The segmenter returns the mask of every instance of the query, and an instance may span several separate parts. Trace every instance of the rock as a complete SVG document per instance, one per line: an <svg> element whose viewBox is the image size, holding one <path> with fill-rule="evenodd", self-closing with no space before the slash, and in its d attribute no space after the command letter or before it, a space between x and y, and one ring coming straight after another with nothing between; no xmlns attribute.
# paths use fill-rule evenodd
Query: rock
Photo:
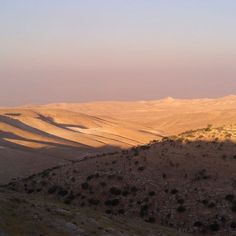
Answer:
<svg viewBox="0 0 236 236"><path fill-rule="evenodd" d="M77 231L77 226L74 224L70 222L66 222L65 225L65 227L69 230L73 231Z"/></svg>
<svg viewBox="0 0 236 236"><path fill-rule="evenodd" d="M71 212L67 210L60 208L59 208L54 211L60 215L71 215Z"/></svg>
<svg viewBox="0 0 236 236"><path fill-rule="evenodd" d="M76 236L78 236L82 233L84 233L84 230L80 228L75 224L71 222L66 222L65 225L66 229L72 233L76 233Z"/></svg>
<svg viewBox="0 0 236 236"><path fill-rule="evenodd" d="M34 219L32 220L39 221L41 220L40 216L36 213L35 213L32 218Z"/></svg>

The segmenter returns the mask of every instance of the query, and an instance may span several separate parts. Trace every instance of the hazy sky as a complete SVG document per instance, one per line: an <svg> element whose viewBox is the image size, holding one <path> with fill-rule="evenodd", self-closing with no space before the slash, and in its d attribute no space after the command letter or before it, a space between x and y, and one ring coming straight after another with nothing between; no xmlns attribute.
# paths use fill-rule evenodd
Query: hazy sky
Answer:
<svg viewBox="0 0 236 236"><path fill-rule="evenodd" d="M67 102L102 100L133 100L156 99L168 96L188 98L197 97L215 97L236 93L236 0L48 0L0 0L0 105L15 105L29 103Z"/></svg>

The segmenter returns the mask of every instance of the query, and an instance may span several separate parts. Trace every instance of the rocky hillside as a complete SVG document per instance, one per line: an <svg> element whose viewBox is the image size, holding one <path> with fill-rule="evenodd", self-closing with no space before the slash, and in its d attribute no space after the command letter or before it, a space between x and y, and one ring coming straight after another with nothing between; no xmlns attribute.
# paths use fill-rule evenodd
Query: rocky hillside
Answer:
<svg viewBox="0 0 236 236"><path fill-rule="evenodd" d="M231 126L216 128L209 126L204 129L186 132L178 136L171 137L142 146L116 153L99 155L59 167L48 170L20 181L10 183L9 188L33 196L43 196L49 199L58 200L66 204L106 213L110 217L137 217L146 222L176 229L182 232L201 234L236 235L236 146L236 126Z"/></svg>
<svg viewBox="0 0 236 236"><path fill-rule="evenodd" d="M88 236L92 235L103 236L111 236L109 235L119 236L188 236L185 234L179 233L175 230L157 225L151 225L136 218L131 220L124 217L114 217L112 218L104 214L89 208L85 208L77 207L55 201L50 200L40 196L25 196L25 194L21 194L3 189L0 188L0 235L3 236L66 236Z"/></svg>

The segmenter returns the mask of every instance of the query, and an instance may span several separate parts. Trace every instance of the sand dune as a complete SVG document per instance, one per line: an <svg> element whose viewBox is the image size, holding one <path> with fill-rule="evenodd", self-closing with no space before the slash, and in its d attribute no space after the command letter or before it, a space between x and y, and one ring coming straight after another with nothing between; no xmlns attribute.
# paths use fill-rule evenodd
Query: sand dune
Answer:
<svg viewBox="0 0 236 236"><path fill-rule="evenodd" d="M154 132L149 132L145 126L137 124L132 124L128 122L113 118L106 119L81 113L62 109L42 108L34 107L36 108L26 108L0 109L0 164L1 168L0 183L9 182L11 178L22 177L65 162L82 158L82 157L96 153L110 152L122 148L127 148L145 143L153 139L158 139L160 135Z"/></svg>
<svg viewBox="0 0 236 236"><path fill-rule="evenodd" d="M122 148L126 148L147 143L153 140L158 140L167 135L174 135L188 130L202 128L210 124L217 126L236 124L236 96L229 96L224 98L212 99L201 99L185 100L170 98L160 100L152 101L114 102L102 102L67 104L52 104L37 106L28 106L12 108L4 108L0 109L0 154L1 158L0 167L6 166L6 160L12 156L16 164L12 170L12 176L8 173L9 178L20 176L25 174L23 162L19 164L24 156L31 157L32 161L38 158L37 156L44 156L43 163L37 166L49 167L52 165L50 157L54 160L72 160L79 159L85 156L100 152L107 152L116 150ZM18 165L20 169L15 169Z"/></svg>
<svg viewBox="0 0 236 236"><path fill-rule="evenodd" d="M77 147L83 146L96 148L108 145L119 147L128 147L146 142L159 136L159 134L154 132L152 133L148 132L144 133L143 131L146 131L146 127L138 124L134 125L124 121L120 121L114 118L104 119L97 117L61 109L39 108L32 109L24 109L4 110L0 110L0 127L7 137L6 132L11 133L12 137L8 137L8 141L15 136L24 139L41 142L43 145L46 142L53 144L68 145L68 146ZM3 140L7 140L5 136ZM29 147L33 147L30 144Z"/></svg>
<svg viewBox="0 0 236 236"><path fill-rule="evenodd" d="M171 135L180 133L190 129L196 129L206 127L207 124L212 124L216 126L220 126L222 125L236 123L236 96L232 95L215 99L176 99L169 97L164 99L152 101L117 102L98 102L74 104L49 104L42 107L51 108L63 109L71 111L77 111L91 115L107 118L114 118L134 124L139 124L144 126L152 131L159 132L162 134L166 134Z"/></svg>

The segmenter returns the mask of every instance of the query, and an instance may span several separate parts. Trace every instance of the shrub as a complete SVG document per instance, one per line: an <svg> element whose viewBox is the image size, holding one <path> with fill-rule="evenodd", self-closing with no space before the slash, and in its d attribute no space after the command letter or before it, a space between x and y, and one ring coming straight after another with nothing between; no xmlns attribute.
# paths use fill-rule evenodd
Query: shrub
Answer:
<svg viewBox="0 0 236 236"><path fill-rule="evenodd" d="M235 212L236 212L236 203L234 203L234 204L231 208L232 211Z"/></svg>
<svg viewBox="0 0 236 236"><path fill-rule="evenodd" d="M123 180L123 176L117 176L117 180L122 181Z"/></svg>
<svg viewBox="0 0 236 236"><path fill-rule="evenodd" d="M89 175L87 178L88 182L89 181L93 178L94 178L94 175Z"/></svg>
<svg viewBox="0 0 236 236"><path fill-rule="evenodd" d="M220 228L219 224L216 222L213 223L209 226L210 230L214 231L218 231Z"/></svg>
<svg viewBox="0 0 236 236"><path fill-rule="evenodd" d="M120 214L124 214L125 212L125 210L123 209L119 209L118 212Z"/></svg>
<svg viewBox="0 0 236 236"><path fill-rule="evenodd" d="M142 166L138 167L139 172L140 171L143 171L145 169L143 168L145 167Z"/></svg>
<svg viewBox="0 0 236 236"><path fill-rule="evenodd" d="M74 194L72 192L65 198L64 203L66 204L70 204L75 198Z"/></svg>
<svg viewBox="0 0 236 236"><path fill-rule="evenodd" d="M208 124L206 129L204 130L207 131L208 131L208 132L212 130L212 124Z"/></svg>
<svg viewBox="0 0 236 236"><path fill-rule="evenodd" d="M27 192L29 194L33 193L34 191L34 189L28 189Z"/></svg>
<svg viewBox="0 0 236 236"><path fill-rule="evenodd" d="M207 206L209 201L207 199L203 199L205 200L202 200L203 205Z"/></svg>
<svg viewBox="0 0 236 236"><path fill-rule="evenodd" d="M149 196L154 196L156 194L155 191L150 191L149 194Z"/></svg>
<svg viewBox="0 0 236 236"><path fill-rule="evenodd" d="M89 186L90 185L86 182L85 182L81 184L82 189L87 190Z"/></svg>
<svg viewBox="0 0 236 236"><path fill-rule="evenodd" d="M58 190L58 195L62 196L62 197L68 194L68 191L62 188L60 188L59 192Z"/></svg>
<svg viewBox="0 0 236 236"><path fill-rule="evenodd" d="M104 212L107 214L112 214L112 210L110 209L108 209Z"/></svg>
<svg viewBox="0 0 236 236"><path fill-rule="evenodd" d="M46 186L47 184L47 182L45 181L40 181L40 183L42 186ZM27 187L27 184L26 185Z"/></svg>
<svg viewBox="0 0 236 236"><path fill-rule="evenodd" d="M234 199L234 195L232 194L227 194L225 197L226 200L232 202Z"/></svg>
<svg viewBox="0 0 236 236"><path fill-rule="evenodd" d="M139 150L137 148L133 149L134 151L134 156L138 156L139 154Z"/></svg>
<svg viewBox="0 0 236 236"><path fill-rule="evenodd" d="M99 173L96 173L94 176L94 178L99 178L100 177Z"/></svg>
<svg viewBox="0 0 236 236"><path fill-rule="evenodd" d="M203 225L202 222L198 221L196 221L193 226L196 227L201 227Z"/></svg>
<svg viewBox="0 0 236 236"><path fill-rule="evenodd" d="M92 205L97 205L101 202L97 199L94 199L92 198L87 201Z"/></svg>
<svg viewBox="0 0 236 236"><path fill-rule="evenodd" d="M184 199L178 199L177 201L179 204L183 204L184 203Z"/></svg>
<svg viewBox="0 0 236 236"><path fill-rule="evenodd" d="M120 195L121 194L121 190L115 187L113 187L110 189L110 193L113 195Z"/></svg>
<svg viewBox="0 0 236 236"><path fill-rule="evenodd" d="M126 196L130 193L126 190L124 190L122 193L123 196Z"/></svg>
<svg viewBox="0 0 236 236"><path fill-rule="evenodd" d="M138 190L136 186L132 186L134 187L130 187L132 188L130 189L132 193L136 193Z"/></svg>
<svg viewBox="0 0 236 236"><path fill-rule="evenodd" d="M183 205L179 205L181 206L178 206L176 210L177 210L177 212L181 213L186 211L186 209Z"/></svg>
<svg viewBox="0 0 236 236"><path fill-rule="evenodd" d="M143 217L146 215L147 215L148 211L149 208L147 204L143 205L142 205L140 209L140 216Z"/></svg>
<svg viewBox="0 0 236 236"><path fill-rule="evenodd" d="M149 217L146 221L146 222L151 223L155 223L155 221L156 221L154 217Z"/></svg>
<svg viewBox="0 0 236 236"><path fill-rule="evenodd" d="M234 222L231 222L230 226L232 229L236 229L236 222L232 221Z"/></svg>
<svg viewBox="0 0 236 236"><path fill-rule="evenodd" d="M104 187L107 185L105 182L100 182L100 184L103 188Z"/></svg>
<svg viewBox="0 0 236 236"><path fill-rule="evenodd" d="M225 223L226 221L226 220L225 216L221 216L220 221L221 219L221 222Z"/></svg>
<svg viewBox="0 0 236 236"><path fill-rule="evenodd" d="M47 170L42 173L42 177L44 178L49 176L49 171Z"/></svg>
<svg viewBox="0 0 236 236"><path fill-rule="evenodd" d="M178 190L176 189L172 189L171 191L171 195L172 193L173 195L178 193Z"/></svg>
<svg viewBox="0 0 236 236"><path fill-rule="evenodd" d="M208 208L214 208L216 204L214 202L210 202L212 203L209 203Z"/></svg>
<svg viewBox="0 0 236 236"><path fill-rule="evenodd" d="M48 190L48 193L51 194L55 193L56 192L58 187L55 185L51 186Z"/></svg>
<svg viewBox="0 0 236 236"><path fill-rule="evenodd" d="M111 199L113 200L109 200L105 201L105 205L110 206L115 206L119 205L120 202L119 199Z"/></svg>

